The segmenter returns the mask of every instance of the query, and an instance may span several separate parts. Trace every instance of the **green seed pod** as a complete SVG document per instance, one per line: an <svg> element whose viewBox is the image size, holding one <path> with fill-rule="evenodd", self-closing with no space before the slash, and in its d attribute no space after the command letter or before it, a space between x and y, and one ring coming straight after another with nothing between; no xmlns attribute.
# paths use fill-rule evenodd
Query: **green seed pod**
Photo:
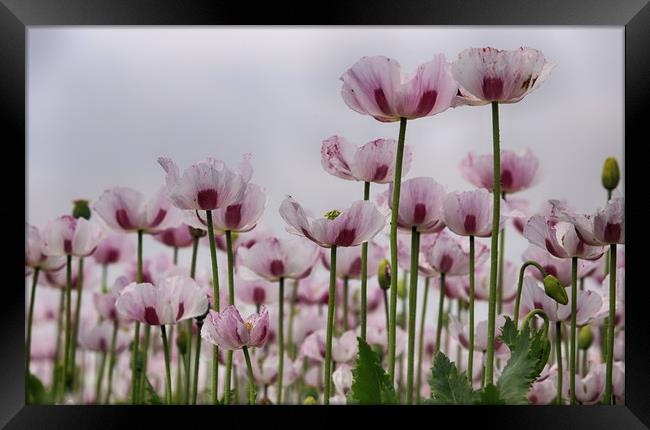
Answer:
<svg viewBox="0 0 650 430"><path fill-rule="evenodd" d="M402 278L402 279L398 280L397 290L397 294L399 298L403 299L406 298L408 293L406 279Z"/></svg>
<svg viewBox="0 0 650 430"><path fill-rule="evenodd" d="M386 290L390 289L391 279L391 269L390 262L386 259L382 259L379 264L378 269L378 280L380 288Z"/></svg>
<svg viewBox="0 0 650 430"><path fill-rule="evenodd" d="M303 405L314 405L318 404L317 400L312 396L309 396L305 398L303 402Z"/></svg>
<svg viewBox="0 0 650 430"><path fill-rule="evenodd" d="M550 297L560 304L564 305L568 304L568 297L565 288L557 278L550 274L545 276L543 281L545 293Z"/></svg>
<svg viewBox="0 0 650 430"><path fill-rule="evenodd" d="M86 200L74 200L73 203L73 209L72 214L74 218L81 218L90 219L91 215L91 211L88 204L89 202Z"/></svg>
<svg viewBox="0 0 650 430"><path fill-rule="evenodd" d="M605 161L603 168L601 177L604 188L608 190L614 190L617 186L620 180L620 173L618 164L616 158L612 157L608 157Z"/></svg>
<svg viewBox="0 0 650 430"><path fill-rule="evenodd" d="M199 238L203 237L207 235L207 232L208 231L195 228L188 226L190 233L194 238Z"/></svg>
<svg viewBox="0 0 650 430"><path fill-rule="evenodd" d="M328 219L329 220L333 220L337 218L342 212L340 210L334 209L330 211L329 211L324 214L324 217Z"/></svg>
<svg viewBox="0 0 650 430"><path fill-rule="evenodd" d="M578 338L578 347L583 350L588 349L591 345L594 339L593 333L591 328L589 325L582 326L579 331Z"/></svg>

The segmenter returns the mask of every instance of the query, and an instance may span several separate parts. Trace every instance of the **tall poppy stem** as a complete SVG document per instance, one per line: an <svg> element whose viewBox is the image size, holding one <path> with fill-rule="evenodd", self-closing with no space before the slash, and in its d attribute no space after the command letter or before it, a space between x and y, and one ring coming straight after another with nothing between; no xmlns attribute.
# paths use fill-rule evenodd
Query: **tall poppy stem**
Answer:
<svg viewBox="0 0 650 430"><path fill-rule="evenodd" d="M368 242L363 242L361 250L361 309L361 337L364 341L366 340L367 320L367 269L368 247ZM370 182L364 182L364 200L369 200L370 194Z"/></svg>
<svg viewBox="0 0 650 430"><path fill-rule="evenodd" d="M470 287L469 296L469 340L468 351L467 372L467 376L470 383L471 384L473 380L473 365L475 326L475 308L474 304L475 296L475 237L470 235L469 238L470 242L469 255L469 289Z"/></svg>
<svg viewBox="0 0 650 430"><path fill-rule="evenodd" d="M72 278L72 256L67 254L66 269L66 290L65 313L65 333L64 340L63 363L63 368L61 369L60 382L60 395L59 400L62 401L66 389L66 385L69 354L71 330L71 300Z"/></svg>
<svg viewBox="0 0 650 430"><path fill-rule="evenodd" d="M441 330L443 323L444 304L445 292L445 274L443 271L440 275L440 288L439 301L437 323L436 331L435 350L436 352L440 351Z"/></svg>
<svg viewBox="0 0 650 430"><path fill-rule="evenodd" d="M201 338L200 332L203 325L203 318L197 318L197 327L198 333L196 337L196 351L194 357L194 374L193 378L192 399L192 405L196 405L197 399L198 381L200 362ZM188 344L190 339L188 338ZM189 360L189 354L188 356L188 362Z"/></svg>
<svg viewBox="0 0 650 430"><path fill-rule="evenodd" d="M330 278L328 300L327 332L326 337L325 369L324 374L324 404L328 405L329 403L331 387L331 361L332 339L334 320L334 311L336 292L336 246L331 246L330 269Z"/></svg>
<svg viewBox="0 0 650 430"><path fill-rule="evenodd" d="M161 332L163 344L165 365L166 378L165 383L165 404L170 405L172 401L171 384L170 358L168 341L166 333L166 329L165 325L160 325Z"/></svg>
<svg viewBox="0 0 650 430"><path fill-rule="evenodd" d="M114 323L111 344L109 356L108 381L108 385L105 400L105 404L110 404L110 400L112 392L113 371L114 369L116 358L116 343L119 325L117 320L115 320Z"/></svg>
<svg viewBox="0 0 650 430"><path fill-rule="evenodd" d="M290 310L288 326L288 337L289 353L292 360L296 358L296 348L293 341L293 325L296 312L296 304L297 292L299 281L295 279L292 286L292 290L290 306Z"/></svg>
<svg viewBox="0 0 650 430"><path fill-rule="evenodd" d="M390 297L390 310L388 332L389 343L388 344L388 370L391 384L394 384L395 376L396 334L397 300L397 287L398 281L397 277L398 265L397 232L397 225L400 195L402 170L404 147L407 119L405 118L400 118L399 138L397 143L392 202L390 234L391 269L396 275L391 276Z"/></svg>
<svg viewBox="0 0 650 430"><path fill-rule="evenodd" d="M75 313L73 329L73 333L70 346L71 350L70 355L70 367L69 371L75 381L76 379L75 375L76 365L76 355L78 340L79 324L83 287L83 282L84 258L80 256L78 266L77 281L76 285L77 295L75 307Z"/></svg>
<svg viewBox="0 0 650 430"><path fill-rule="evenodd" d="M243 352L245 359L247 367L247 371L249 382L248 380L249 388L249 405L253 405L256 404L256 392L253 371L252 366L247 346L243 346Z"/></svg>
<svg viewBox="0 0 650 430"><path fill-rule="evenodd" d="M138 386L140 366L139 363L139 350L140 328L140 321L135 321L135 330L133 343L132 358L131 397L131 404L137 404L138 398ZM137 233L137 277L136 279L138 283L142 283L143 263L142 259L143 233L140 229Z"/></svg>
<svg viewBox="0 0 650 430"><path fill-rule="evenodd" d="M613 366L615 321L616 289L616 260L617 256L616 244L611 244L609 252L610 263L609 282L609 314L607 328L606 379L605 388L604 403L609 404L614 404L614 400L612 396L612 376Z"/></svg>
<svg viewBox="0 0 650 430"><path fill-rule="evenodd" d="M576 345L577 341L576 334L577 295L577 264L578 260L577 257L572 257L572 281L571 304L571 317L570 340L570 355L569 359L570 375L570 400L572 405L576 404L575 387L575 376L577 359L576 358Z"/></svg>
<svg viewBox="0 0 650 430"><path fill-rule="evenodd" d="M234 262L232 240L232 232L228 229L225 233L228 270L228 281L229 305L234 305ZM233 356L234 351L227 351L227 357L225 379L225 383L224 404L230 404L232 374Z"/></svg>
<svg viewBox="0 0 650 430"><path fill-rule="evenodd" d="M213 292L213 299L215 311L220 312L219 295L219 284L217 258L213 223L212 222L212 210L206 210L206 214L208 231L212 272ZM218 404L218 346L213 346L212 369L212 404Z"/></svg>
<svg viewBox="0 0 650 430"><path fill-rule="evenodd" d="M284 279L282 276L279 280L279 294L278 331L278 371L276 393L276 404L280 405L282 401L283 379L284 355L284 350L285 346L284 341L284 331L283 327L284 319Z"/></svg>
<svg viewBox="0 0 650 430"><path fill-rule="evenodd" d="M95 404L101 404L101 391L104 373L106 365L107 353L102 351L99 367L97 370L97 376L95 388Z"/></svg>
<svg viewBox="0 0 650 430"><path fill-rule="evenodd" d="M384 306L385 314L385 323L387 339L387 345L389 342L389 320L390 322L389 313L389 306L388 293L386 289L382 289L383 295Z"/></svg>
<svg viewBox="0 0 650 430"><path fill-rule="evenodd" d="M492 226L491 249L490 281L488 303L488 321L487 344L486 367L486 384L493 384L494 357L494 345L496 313L496 291L498 260L498 247L500 212L500 154L499 131L499 113L498 102L492 102L493 147L493 213Z"/></svg>
<svg viewBox="0 0 650 430"><path fill-rule="evenodd" d="M193 322L191 318L187 323L186 349L184 366L185 368L185 399L184 403L189 405L191 392L190 390L192 373L191 370L192 345L193 331ZM193 280L195 278L197 257L198 251L199 237L193 235L192 252L190 270L190 276ZM197 345L200 346L200 329L199 331ZM195 375L198 375L198 369L195 369ZM198 326L198 319L197 324ZM198 348L197 353L198 355Z"/></svg>
<svg viewBox="0 0 650 430"><path fill-rule="evenodd" d="M525 270L528 266L532 266L538 269L542 277L542 278L546 277L546 272L544 268L538 263L532 260L530 260L523 263L519 271L518 286L515 300L514 313L514 323L516 328L518 328L519 310Z"/></svg>
<svg viewBox="0 0 650 430"><path fill-rule="evenodd" d="M505 237L505 225L504 228L500 230L499 244L498 265L497 290L497 314L501 314L503 306L503 293L504 271L504 259Z"/></svg>
<svg viewBox="0 0 650 430"><path fill-rule="evenodd" d="M416 380L416 398L417 404L420 404L421 381L422 379L422 364L424 348L424 341L425 321L428 298L429 283L430 279L429 277L425 277L424 292L421 315L419 332L418 349L418 360Z"/></svg>
<svg viewBox="0 0 650 430"><path fill-rule="evenodd" d="M25 398L27 404L28 390L28 386L30 371L31 343L32 328L34 305L35 301L36 287L39 274L39 267L34 270L30 297L29 314L28 318L27 333L26 345L25 354Z"/></svg>
<svg viewBox="0 0 650 430"><path fill-rule="evenodd" d="M409 292L408 294L409 300L408 337L407 366L406 397L406 402L408 405L412 404L413 396L413 375L414 367L415 327L416 317L418 270L419 248L420 234L414 226L411 233L411 259L410 274Z"/></svg>
<svg viewBox="0 0 650 430"><path fill-rule="evenodd" d="M557 386L556 403L559 405L563 404L562 399L563 370L562 355L562 322L557 320L556 325L556 348L557 370Z"/></svg>
<svg viewBox="0 0 650 430"><path fill-rule="evenodd" d="M342 310L343 316L342 327L343 331L347 331L349 327L349 319L348 315L349 309L349 278L346 276L344 276L343 283L343 287Z"/></svg>

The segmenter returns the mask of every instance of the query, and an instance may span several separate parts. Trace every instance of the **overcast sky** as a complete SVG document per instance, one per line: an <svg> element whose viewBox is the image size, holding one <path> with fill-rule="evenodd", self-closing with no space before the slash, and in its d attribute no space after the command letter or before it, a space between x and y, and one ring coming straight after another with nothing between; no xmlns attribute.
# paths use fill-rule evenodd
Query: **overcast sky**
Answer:
<svg viewBox="0 0 650 430"><path fill-rule="evenodd" d="M210 156L235 164L245 152L253 152L254 181L268 188L269 202L263 221L276 233L284 234L278 207L287 193L318 214L333 208L344 208L362 196L362 185L329 176L320 166L320 146L323 139L338 133L359 144L381 137L397 138L399 123L382 123L348 109L340 95L340 75L363 55L383 55L394 58L409 72L441 51L451 62L463 48L489 46L505 49L527 46L540 49L556 67L540 88L519 103L500 107L502 148L511 149L530 147L540 160L543 182L522 194L537 208L547 198L567 198L579 210L590 211L603 205L606 196L599 179L604 158L615 155L623 165L623 28L591 27L383 27L109 28L30 27L28 34L28 97L27 200L28 222L41 226L49 220L71 210L72 199L96 199L104 189L120 184L151 194L164 182L164 172L155 160L162 155L171 156L182 168ZM453 108L433 117L408 121L407 140L415 155L409 176L431 176L451 190L471 188L456 168L468 151L491 153L491 119L489 106ZM518 262L527 243L513 232L508 235L507 257Z"/></svg>

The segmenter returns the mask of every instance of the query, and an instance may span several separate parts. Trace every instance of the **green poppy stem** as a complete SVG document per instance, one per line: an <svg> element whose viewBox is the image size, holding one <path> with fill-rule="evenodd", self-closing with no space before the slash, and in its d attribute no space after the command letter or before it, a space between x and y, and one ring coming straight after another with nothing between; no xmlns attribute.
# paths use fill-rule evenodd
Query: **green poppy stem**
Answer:
<svg viewBox="0 0 650 430"><path fill-rule="evenodd" d="M203 323L203 319L196 319L197 327L198 332L196 338L196 351L194 357L194 369L192 393L192 405L196 405L197 401L198 380L200 363L201 338L200 334ZM190 338L188 338L188 343L190 343ZM188 360L189 362L189 355Z"/></svg>
<svg viewBox="0 0 650 430"><path fill-rule="evenodd" d="M617 256L616 244L611 244L609 249L610 267L611 269L609 275L609 312L607 330L606 376L604 402L613 405L614 401L612 394L613 389L612 384L612 377L614 353L615 316L616 296L616 260Z"/></svg>
<svg viewBox="0 0 650 430"><path fill-rule="evenodd" d="M225 233L228 270L228 281L229 305L234 305L234 261L232 239L232 232L228 229ZM233 350L227 352L227 356L225 377L224 404L230 404L232 374L233 360Z"/></svg>
<svg viewBox="0 0 650 430"><path fill-rule="evenodd" d="M475 236L469 236L470 243L469 256L469 286L470 290L469 295L469 339L468 352L467 373L467 377L471 385L473 378L473 368L474 348L475 326L475 308L474 304L475 296Z"/></svg>
<svg viewBox="0 0 650 430"><path fill-rule="evenodd" d="M243 352L245 359L247 367L247 371L249 382L248 380L249 388L249 405L253 405L256 404L256 393L255 384L252 366L247 346L243 346Z"/></svg>
<svg viewBox="0 0 650 430"><path fill-rule="evenodd" d="M132 363L131 393L131 404L138 404L138 392L139 394L138 386L140 366L139 361L140 321L135 321L135 327L131 365ZM143 232L138 229L137 236L137 282L141 284L143 277L143 254L142 250L143 244Z"/></svg>
<svg viewBox="0 0 650 430"><path fill-rule="evenodd" d="M65 333L64 340L63 363L63 367L60 372L59 401L63 401L63 396L66 389L66 377L68 366L70 344L71 328L71 300L72 278L72 255L67 255L66 266L66 290L65 313Z"/></svg>
<svg viewBox="0 0 650 430"><path fill-rule="evenodd" d="M414 364L415 342L415 329L416 315L417 297L418 267L420 234L414 226L411 233L411 255L410 276L409 291L408 295L409 299L408 315L409 313L408 324L408 339L407 362L406 399L406 404L412 404L413 398L413 378Z"/></svg>
<svg viewBox="0 0 650 430"><path fill-rule="evenodd" d="M84 258L80 256L78 266L77 281L76 285L77 295L75 307L75 313L73 329L73 334L71 340L70 348L71 348L69 361L70 363L70 367L69 371L73 378L73 380L76 380L76 354L78 342L79 325L83 288L83 282Z"/></svg>
<svg viewBox="0 0 650 430"><path fill-rule="evenodd" d="M107 352L101 353L101 358L99 366L97 370L97 378L95 388L95 404L101 404L101 391L104 373L104 371L106 366Z"/></svg>
<svg viewBox="0 0 650 430"><path fill-rule="evenodd" d="M294 320L296 313L296 304L297 292L299 281L295 279L292 286L292 291L291 296L289 320L288 325L288 338L289 354L292 360L296 358L297 349L293 341L293 328Z"/></svg>
<svg viewBox="0 0 650 430"><path fill-rule="evenodd" d="M284 354L284 350L285 346L284 341L284 330L283 326L284 320L284 279L282 276L279 280L279 294L278 301L279 299L278 326L278 371L276 393L276 404L279 405L282 403L283 382Z"/></svg>
<svg viewBox="0 0 650 430"><path fill-rule="evenodd" d="M543 279L546 275L546 270L538 263L532 260L529 260L522 264L519 272L518 285L515 301L514 314L514 324L518 329L519 310L525 270L528 266L532 266L538 269L541 274Z"/></svg>
<svg viewBox="0 0 650 430"><path fill-rule="evenodd" d="M213 294L214 309L218 312L220 311L219 296L219 281L217 260L215 239L213 223L212 222L212 210L206 210L206 214L208 231L212 272ZM212 367L212 404L218 404L218 346L213 346Z"/></svg>
<svg viewBox="0 0 650 430"><path fill-rule="evenodd" d="M193 329L193 322L191 318L187 323L186 351L184 365L185 378L184 391L184 404L190 404L191 387L192 385L191 378L192 372L191 368ZM199 237L193 236L192 250L190 270L190 277L195 280L197 258L198 252ZM194 374L198 374L198 370L196 368ZM198 345L200 345L200 333L199 336Z"/></svg>
<svg viewBox="0 0 650 430"><path fill-rule="evenodd" d="M559 405L563 404L562 398L563 388L563 373L562 350L562 322L558 320L555 324L556 328L556 349L557 371L557 386L556 403Z"/></svg>
<svg viewBox="0 0 650 430"><path fill-rule="evenodd" d="M443 323L444 306L445 290L445 272L440 273L440 287L438 313L436 331L435 351L437 352L440 351L441 331Z"/></svg>
<svg viewBox="0 0 650 430"><path fill-rule="evenodd" d="M349 328L349 318L348 314L349 310L349 278L346 276L344 276L343 283L343 293L342 306L343 316L342 327L343 331L347 331Z"/></svg>
<svg viewBox="0 0 650 430"><path fill-rule="evenodd" d="M569 377L570 389L570 400L572 405L576 404L575 387L576 355L577 337L576 339L577 294L577 264L578 260L577 257L572 257L572 281L571 304L571 317L570 340L570 354L569 361L570 373Z"/></svg>
<svg viewBox="0 0 650 430"><path fill-rule="evenodd" d="M119 325L117 319L113 324L113 330L110 351L109 355L108 374L108 385L105 400L105 404L110 404L110 400L112 392L113 372L115 364L116 358L116 344Z"/></svg>
<svg viewBox="0 0 650 430"><path fill-rule="evenodd" d="M430 278L425 276L424 292L421 315L419 331L418 348L418 360L416 380L416 394L417 404L420 404L421 381L422 379L422 364L424 348L424 341L425 321L428 298L429 284Z"/></svg>
<svg viewBox="0 0 650 430"><path fill-rule="evenodd" d="M367 269L368 247L369 246L368 242L363 242L361 250L362 254L361 255L361 325L360 330L361 337L364 341L366 340L367 322ZM370 194L370 182L364 182L364 200L369 200Z"/></svg>
<svg viewBox="0 0 650 430"><path fill-rule="evenodd" d="M382 289L383 295L384 305L386 324L387 345L389 342L389 329L388 331L389 325L389 320L390 322L389 315L389 306L388 293L386 289Z"/></svg>
<svg viewBox="0 0 650 430"><path fill-rule="evenodd" d="M505 232L505 227L500 230L499 242L498 265L497 290L497 314L501 314L503 307L503 293L504 271L504 264Z"/></svg>
<svg viewBox="0 0 650 430"><path fill-rule="evenodd" d="M331 362L332 340L334 321L334 312L336 293L336 246L331 246L330 269L330 278L328 300L327 331L326 338L325 370L324 373L324 404L328 405L329 403L331 388Z"/></svg>
<svg viewBox="0 0 650 430"><path fill-rule="evenodd" d="M165 404L170 405L172 401L171 381L170 360L170 355L168 341L166 333L166 325L160 325L161 332L164 352L165 370L166 379L165 380Z"/></svg>
<svg viewBox="0 0 650 430"><path fill-rule="evenodd" d="M500 201L501 195L500 180L500 162L499 111L498 102L492 102L493 144L493 213L492 226L491 249L490 280L488 302L488 321L487 344L486 367L485 379L487 384L493 384L494 358L494 347L496 312L496 288L498 261L498 245L500 217Z"/></svg>
<svg viewBox="0 0 650 430"><path fill-rule="evenodd" d="M25 398L27 404L28 391L27 389L29 381L30 369L31 345L33 315L34 307L36 290L37 282L39 274L39 268L35 268L33 275L31 291L30 296L30 301L28 317L27 334L25 354Z"/></svg>
<svg viewBox="0 0 650 430"><path fill-rule="evenodd" d="M394 384L395 377L396 337L397 297L397 287L398 281L397 277L398 267L397 226L401 184L402 168L406 128L407 122L407 118L400 118L400 126L396 152L396 158L394 175L390 232L390 255L391 269L395 274L391 276L390 295L390 310L388 330L388 371L391 385Z"/></svg>

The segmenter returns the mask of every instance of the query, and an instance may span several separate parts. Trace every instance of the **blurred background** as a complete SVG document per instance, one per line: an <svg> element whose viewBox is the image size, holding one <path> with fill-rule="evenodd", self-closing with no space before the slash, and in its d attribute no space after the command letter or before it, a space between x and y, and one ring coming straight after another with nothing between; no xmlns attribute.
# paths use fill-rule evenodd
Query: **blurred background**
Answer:
<svg viewBox="0 0 650 430"><path fill-rule="evenodd" d="M547 198L566 198L580 211L591 211L605 204L606 194L599 181L605 157L616 156L623 169L624 37L623 28L587 27L325 27L153 28L31 27L28 31L27 221L40 227L56 216L71 212L73 199L96 199L105 188L126 185L150 195L164 183L164 172L155 160L162 155L172 157L182 169L210 155L234 165L246 151L253 153L254 181L267 188L269 203L262 221L275 234L286 234L277 208L288 193L317 215L333 208L343 209L362 197L363 184L341 180L325 173L320 164L320 144L325 138L338 133L359 144L381 137L397 138L399 123L382 123L348 109L340 95L340 75L363 55L383 55L397 59L404 70L411 71L440 51L452 62L464 48L490 46L509 50L524 46L540 49L556 66L547 82L519 103L500 107L502 148L519 150L529 146L540 160L543 178L537 186L518 195L530 200L535 211ZM489 106L453 108L433 117L409 121L406 138L415 155L409 176L431 176L451 190L472 188L459 174L458 164L468 151L491 153L491 115ZM510 227L505 257L519 264L527 242ZM146 251L163 250L163 246L147 238ZM199 258L207 263L207 247ZM373 195L387 186L373 186Z"/></svg>

